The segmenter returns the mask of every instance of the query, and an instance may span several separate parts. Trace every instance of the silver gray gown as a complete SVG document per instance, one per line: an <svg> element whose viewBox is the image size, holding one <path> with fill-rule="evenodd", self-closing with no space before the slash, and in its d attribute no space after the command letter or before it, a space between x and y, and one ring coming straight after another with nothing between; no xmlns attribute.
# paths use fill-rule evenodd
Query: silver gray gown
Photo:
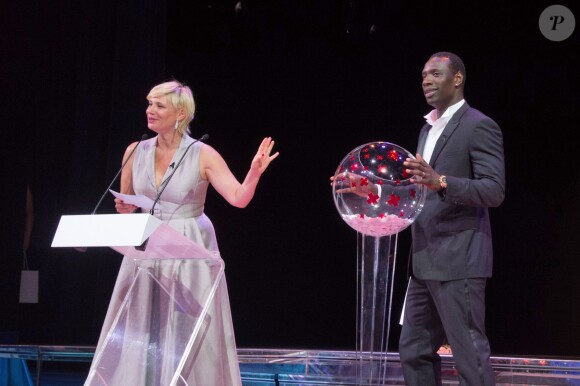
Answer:
<svg viewBox="0 0 580 386"><path fill-rule="evenodd" d="M133 386L150 385L168 385L169 373L164 368L174 369L170 357L158 349L159 341L169 351L185 343L179 340L182 333L179 327L185 325L187 330L192 325L181 321L181 312L168 313L158 295L157 306L150 299L152 292L151 285L141 285L134 289L140 298L138 309L124 317L124 323L141 324L140 329L147 323L151 324L149 315L156 309L160 325L156 343L152 336L128 337L124 329L119 326L119 313L126 295L136 276L136 263L132 258L124 256L101 333L90 375L85 385L129 385ZM175 169L175 173L164 190L154 212L154 216L196 243L215 253L220 261L214 228L210 220L203 212L209 182L201 178L199 167L200 150L204 145L185 134L164 177L164 182ZM225 386L239 386L241 381L225 275L221 277L215 292L215 298L204 321L195 344L192 348L176 385ZM149 262L151 270L169 283L180 283L177 291L180 303L185 309L185 313L196 314L201 308L194 294L208 283L208 275L203 272L190 272L180 260L165 262L162 268L156 261ZM140 143L134 154L133 167L133 187L136 194L144 195L153 199L159 194L155 182L155 150L157 137ZM124 353L103 355L100 361L96 363L98 352L115 340L138 341L138 351L129 343L122 343ZM151 347L156 347L154 363L155 370L151 370L151 352ZM190 146L179 167L178 163L188 146ZM109 331L118 331L109 337Z"/></svg>

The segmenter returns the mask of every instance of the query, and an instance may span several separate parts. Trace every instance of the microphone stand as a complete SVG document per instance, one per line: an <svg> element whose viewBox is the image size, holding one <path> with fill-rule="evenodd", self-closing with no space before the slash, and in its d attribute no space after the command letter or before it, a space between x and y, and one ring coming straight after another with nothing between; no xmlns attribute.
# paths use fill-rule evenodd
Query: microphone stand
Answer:
<svg viewBox="0 0 580 386"><path fill-rule="evenodd" d="M95 215L96 212L103 200L109 190L117 179L121 172L132 156L140 143L148 138L148 134L143 134L141 138L133 148L127 158L123 163L121 167L116 174L109 185L100 198L94 209L90 215ZM79 252L86 252L88 247L75 247L74 249Z"/></svg>
<svg viewBox="0 0 580 386"><path fill-rule="evenodd" d="M148 134L144 134L141 138L133 148L130 153L126 160L125 160L115 176L112 180L111 182L104 192L94 209L91 215L94 215L102 202L104 198L109 191L113 184L117 179L119 175L122 171L125 166L131 158L136 149L140 143L148 138Z"/></svg>

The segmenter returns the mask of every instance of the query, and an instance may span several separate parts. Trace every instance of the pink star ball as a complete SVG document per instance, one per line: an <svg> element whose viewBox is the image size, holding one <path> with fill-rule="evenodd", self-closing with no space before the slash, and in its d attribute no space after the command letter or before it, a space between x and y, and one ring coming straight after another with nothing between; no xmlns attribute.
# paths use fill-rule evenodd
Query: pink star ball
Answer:
<svg viewBox="0 0 580 386"><path fill-rule="evenodd" d="M379 237L396 234L411 225L423 208L426 193L423 185L414 184L409 181L411 176L406 173L403 163L406 158L415 158L412 154L400 146L387 142L372 142L358 147L350 152L342 159L335 172L332 188L335 205L341 218L352 228L358 232L366 235Z"/></svg>

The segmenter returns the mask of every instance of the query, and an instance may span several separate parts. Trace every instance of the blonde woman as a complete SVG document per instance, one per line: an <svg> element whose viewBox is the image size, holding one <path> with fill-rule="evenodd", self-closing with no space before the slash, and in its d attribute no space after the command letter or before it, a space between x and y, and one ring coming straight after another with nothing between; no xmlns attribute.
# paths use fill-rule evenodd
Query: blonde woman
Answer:
<svg viewBox="0 0 580 386"><path fill-rule="evenodd" d="M152 214L196 243L211 251L218 253L218 246L213 225L204 212L204 205L209 184L231 205L242 208L250 203L262 174L280 153L271 154L274 142L270 137L264 138L250 164L249 170L241 183L237 180L220 154L210 146L191 137L188 126L195 114L195 105L191 90L180 82L171 81L154 86L147 97L148 103L146 114L148 127L157 136L128 146L123 159L126 163L121 175L121 193L145 195L153 200L159 199ZM194 347L180 376L183 385L205 385L220 386L241 385L236 349L226 284L224 276L216 293L214 305L205 320L199 336L203 338L202 344ZM114 368L114 383L134 386L166 382L163 368L173 368L166 355L155 354L152 360L149 351L159 343L151 336L139 337L139 347L145 347L132 354L123 353L123 360L118 363L108 358L101 358L102 365L94 362L89 377L97 378L102 376L100 368ZM97 348L96 354L111 340L108 334L135 273L135 262L125 256L120 270ZM181 268L178 262L153 268L183 284L183 297L190 296L188 288L199 284L200 280L206 280ZM174 345L184 344L173 336L168 338L168 326L176 324L175 315L162 314L168 311L155 311L156 307L165 309L159 300L156 306L153 301L137 313L141 315L149 315L155 312L160 313L157 335ZM140 209L117 198L114 205L118 213L131 213ZM192 307L184 312L196 315L198 305L194 299L184 302ZM139 297L147 299L152 289L140 290ZM148 316L136 321L133 314L133 321L137 323L151 323ZM155 361L153 375L149 364Z"/></svg>

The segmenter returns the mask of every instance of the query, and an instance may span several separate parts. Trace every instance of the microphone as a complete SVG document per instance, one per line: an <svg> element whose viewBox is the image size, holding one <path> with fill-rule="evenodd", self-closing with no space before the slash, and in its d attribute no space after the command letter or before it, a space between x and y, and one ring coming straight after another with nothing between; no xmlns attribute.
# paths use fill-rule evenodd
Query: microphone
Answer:
<svg viewBox="0 0 580 386"><path fill-rule="evenodd" d="M186 149L176 165L173 167L174 162L170 166L173 170L172 172L162 184L163 185L160 191L157 195L151 208L149 213L153 216L154 209L167 185L180 165L188 151L192 145L198 142L205 142L209 138L209 134L205 134L200 138L193 141Z"/></svg>
<svg viewBox="0 0 580 386"><path fill-rule="evenodd" d="M100 198L91 215L95 214L101 203L109 190L118 177L125 166L134 153L139 143L147 139L149 135L143 134L141 138L135 146L134 146L126 160L123 163L121 167L103 194ZM80 252L86 252L88 247L75 247L74 249Z"/></svg>
<svg viewBox="0 0 580 386"><path fill-rule="evenodd" d="M91 214L94 215L99 207L102 201L115 181L116 181L120 174L123 169L134 153L137 147L140 143L148 138L148 134L143 134L141 138L133 148L130 153L126 160L123 163L121 167L113 179L104 192Z"/></svg>
<svg viewBox="0 0 580 386"><path fill-rule="evenodd" d="M173 169L175 166L175 162L174 162L170 164L169 167L169 168Z"/></svg>

